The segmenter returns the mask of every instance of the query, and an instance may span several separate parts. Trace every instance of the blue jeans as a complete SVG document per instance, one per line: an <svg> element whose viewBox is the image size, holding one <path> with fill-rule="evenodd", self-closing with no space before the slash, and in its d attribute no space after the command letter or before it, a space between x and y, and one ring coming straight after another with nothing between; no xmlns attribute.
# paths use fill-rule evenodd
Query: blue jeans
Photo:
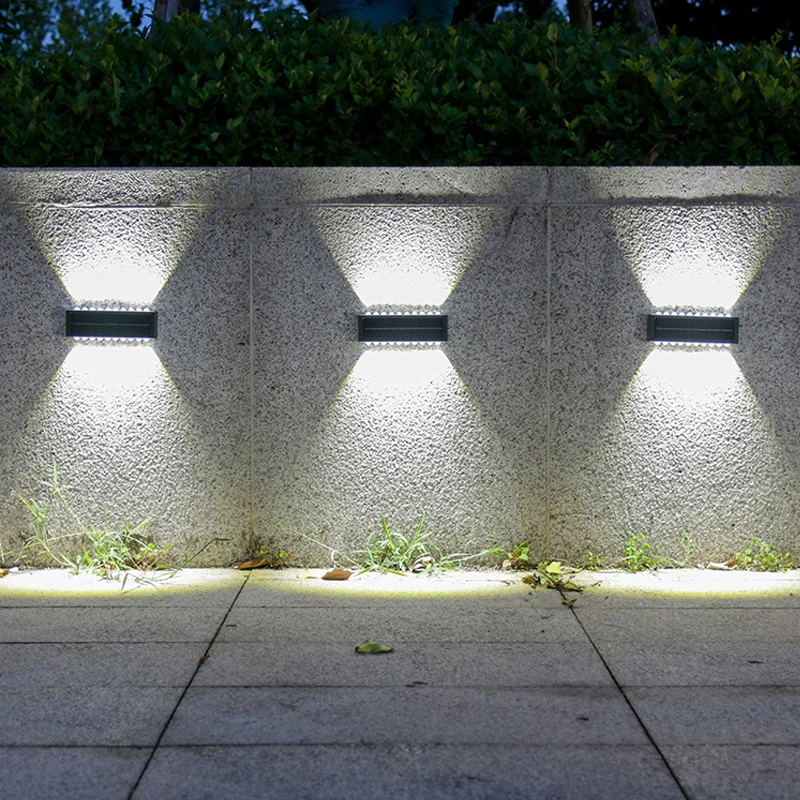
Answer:
<svg viewBox="0 0 800 800"><path fill-rule="evenodd" d="M457 0L321 0L320 9L323 19L328 20L345 18L359 19L369 26L374 27L390 22L396 22L414 18L424 21L430 21L443 25L450 25Z"/></svg>

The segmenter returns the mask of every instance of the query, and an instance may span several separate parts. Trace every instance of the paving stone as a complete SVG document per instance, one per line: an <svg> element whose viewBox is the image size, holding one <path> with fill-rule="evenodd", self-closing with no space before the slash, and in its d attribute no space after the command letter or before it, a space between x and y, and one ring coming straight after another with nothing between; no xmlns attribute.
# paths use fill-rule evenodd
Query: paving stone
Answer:
<svg viewBox="0 0 800 800"><path fill-rule="evenodd" d="M571 800L680 798L680 789L604 666L606 662L691 800L794 797L800 776L800 628L794 596L717 598L647 595L612 603L590 588L565 609L560 593L508 584L475 593L379 590L381 575L356 590L274 572L242 575L205 595L201 589L113 594L12 597L0 587L0 788L6 798L126 799L158 736L176 712L134 798L306 798L384 796L394 798L567 798ZM358 656L352 648L366 638L388 642L396 651L382 656ZM178 708L184 689L242 584L245 588ZM303 579L315 589L297 591Z"/></svg>
<svg viewBox="0 0 800 800"><path fill-rule="evenodd" d="M518 644L410 644L399 647L386 658L371 658L355 653L353 647L327 644L266 643L214 644L207 661L201 667L193 686L317 686L403 687L409 685L480 687L490 681L493 686L546 686L550 685L611 686L613 681L589 642Z"/></svg>
<svg viewBox="0 0 800 800"><path fill-rule="evenodd" d="M311 798L317 800L373 797L409 800L529 800L561 798L591 798L595 800L619 800L626 797L641 800L678 800L683 797L653 747L624 745L587 747L575 746L410 746L385 746L163 747L157 752L134 796L134 800L160 800L166 796L178 800L250 800L255 796L268 796L271 800Z"/></svg>
<svg viewBox="0 0 800 800"><path fill-rule="evenodd" d="M181 688L81 688L39 688L34 692L27 688L3 689L3 712L0 716L0 745L99 746L153 746L181 695Z"/></svg>
<svg viewBox="0 0 800 800"><path fill-rule="evenodd" d="M628 688L625 693L658 746L704 744L731 745L789 745L800 744L800 688L794 687L666 687Z"/></svg>
<svg viewBox="0 0 800 800"><path fill-rule="evenodd" d="M705 608L712 609L728 607L755 608L800 607L800 569L777 573L686 569L659 569L633 573L626 570L583 571L572 579L587 589L581 596L581 605L585 607L676 608Z"/></svg>
<svg viewBox="0 0 800 800"><path fill-rule="evenodd" d="M738 746L695 745L691 746L671 746L663 749L664 754L675 774L693 800L754 800L786 800L797 796L800 779L800 746Z"/></svg>
<svg viewBox="0 0 800 800"><path fill-rule="evenodd" d="M129 795L150 754L150 748L92 747L0 747L0 793L5 800L125 800Z"/></svg>
<svg viewBox="0 0 800 800"><path fill-rule="evenodd" d="M166 643L162 644L122 643L65 643L49 644L11 643L2 645L2 662L0 666L0 688L15 687L122 687L147 686L154 687L185 686L193 675L207 647L206 643Z"/></svg>
<svg viewBox="0 0 800 800"><path fill-rule="evenodd" d="M600 644L600 651L604 661L618 682L624 686L800 686L800 642L745 641L680 642L669 641L668 646L656 646L652 643Z"/></svg>
<svg viewBox="0 0 800 800"><path fill-rule="evenodd" d="M471 744L580 744L597 743L644 744L647 739L618 691L603 688L557 687L538 689L443 689L424 687L393 689L359 688L337 689L315 688L189 688L165 735L164 744Z"/></svg>
<svg viewBox="0 0 800 800"><path fill-rule="evenodd" d="M209 642L223 619L226 610L203 607L193 608L160 607L156 610L142 607L114 608L96 606L74 607L38 607L0 608L0 643L15 642Z"/></svg>
<svg viewBox="0 0 800 800"><path fill-rule="evenodd" d="M661 593L623 592L604 591L601 587L589 587L580 595L581 605L584 609L602 609L609 610L617 608L636 609L698 609L702 610L737 609L764 609L781 608L800 609L800 590L793 588L760 594L735 593L704 596L700 593L675 594L666 592Z"/></svg>
<svg viewBox="0 0 800 800"><path fill-rule="evenodd" d="M391 592L378 592L367 588L350 586L350 580L324 582L320 580L298 585L286 581L263 584L253 583L253 577L248 581L237 601L237 607L358 607L391 602L405 604L472 604L476 606L507 608L511 609L530 606L543 609L554 608L561 604L562 595L556 591L529 587L521 582L522 574L509 577L509 585L502 588L496 588L441 592L425 589L419 592L411 590Z"/></svg>
<svg viewBox="0 0 800 800"><path fill-rule="evenodd" d="M656 642L664 644L675 642L696 643L756 641L778 643L800 642L800 612L790 608L720 608L712 609L684 608L677 613L671 608L651 609L639 609L619 608L603 610L576 605L575 612L590 637L598 643L615 642L625 644L636 642Z"/></svg>
<svg viewBox="0 0 800 800"><path fill-rule="evenodd" d="M247 578L247 574L230 569L186 568L174 574L167 571L131 574L125 582L121 580L106 580L86 571L76 575L65 569L28 569L10 573L0 583L0 608L26 606L30 607L53 606L100 606L105 608L162 605L178 607L195 606L230 607Z"/></svg>
<svg viewBox="0 0 800 800"><path fill-rule="evenodd" d="M572 614L562 605L548 610L525 606L514 613L504 613L503 609L478 604L398 602L385 601L357 608L272 608L260 612L256 609L235 607L222 626L218 642L252 642L281 641L327 643L350 643L354 646L367 638L395 643L424 642L556 642L585 640L585 635Z"/></svg>

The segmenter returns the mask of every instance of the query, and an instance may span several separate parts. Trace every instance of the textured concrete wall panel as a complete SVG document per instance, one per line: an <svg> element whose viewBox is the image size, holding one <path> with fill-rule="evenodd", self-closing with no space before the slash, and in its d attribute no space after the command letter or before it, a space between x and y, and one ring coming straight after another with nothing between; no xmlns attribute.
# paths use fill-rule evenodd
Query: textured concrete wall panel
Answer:
<svg viewBox="0 0 800 800"><path fill-rule="evenodd" d="M325 482L318 488L309 485L303 463L312 457L306 455L358 356L353 325L359 302L302 210L289 209L255 212L253 222L253 339L254 413L253 446L256 525L253 533L259 545L288 548L302 557L310 551L308 540L293 533L293 529L317 539L328 524L330 481Z"/></svg>
<svg viewBox="0 0 800 800"><path fill-rule="evenodd" d="M725 557L758 535L786 550L800 551L800 395L796 354L800 345L799 233L800 168L541 169L537 168L335 169L5 170L0 175L0 316L4 338L0 356L0 545L10 554L28 530L20 495L42 499L56 463L76 514L87 525L116 527L149 517L153 536L183 553L223 536L200 563L225 563L263 547L287 547L306 563L328 563L331 551L358 552L383 513L394 528L409 534L420 521L442 551L471 551L529 540L537 552L580 560L588 548L614 559L631 536L642 531L666 554L680 557L683 532L697 539L701 557ZM71 343L63 334L64 309L74 305L148 305L159 312L159 338L149 345ZM646 314L665 307L738 314L742 341L730 349L655 346L645 339ZM437 308L450 316L450 341L440 346L369 347L356 341L358 313L395 309ZM77 525L63 510L54 522L69 534Z"/></svg>
<svg viewBox="0 0 800 800"><path fill-rule="evenodd" d="M553 547L578 559L586 549L619 555L630 536L642 532L667 555L681 557L680 537L685 531L695 538L704 554L719 559L747 546L754 535L790 549L797 545L797 473L776 436L776 430L739 363L789 364L797 339L767 348L775 354L762 360L754 348L762 326L775 327L768 318L798 308L791 264L784 263L775 246L792 227L793 210L765 205L608 206L591 204L554 210L552 234L553 415L551 509ZM735 312L741 316L741 345L722 350L651 345L644 341L645 314L665 308ZM796 384L796 368L772 371L771 391ZM752 289L776 275L766 313L750 302L765 295ZM782 409L797 407L784 391Z"/></svg>
<svg viewBox="0 0 800 800"><path fill-rule="evenodd" d="M185 542L184 549L191 552L218 536L230 540L211 548L199 563L228 563L242 553L242 543L251 529L250 383L251 379L250 294L250 257L249 234L252 219L249 211L224 208L207 212L190 247L153 303L159 312L159 337L153 347L170 379L174 397L173 419L178 426L163 442L163 459L180 483L180 490L172 494L165 487L157 497L165 531ZM150 458L158 466L162 457L156 452Z"/></svg>
<svg viewBox="0 0 800 800"><path fill-rule="evenodd" d="M121 305L150 306L199 231L204 211L199 209L109 208L102 209L43 206L33 206L19 211L24 218L30 235L64 286L74 305L108 306Z"/></svg>
<svg viewBox="0 0 800 800"><path fill-rule="evenodd" d="M399 530L410 533L421 519L445 551L477 551L524 530L529 538L543 538L544 469L531 476L520 470L536 450L543 457L541 425L525 426L532 397L540 403L543 393L543 217L540 213L531 226L539 236L538 261L509 234L514 215L491 207L460 209L400 204L267 213L257 227L260 233L254 257L255 325L255 457L258 534L276 548L298 531L339 551L352 552L362 547L367 533L378 528L381 513ZM450 313L450 341L442 347L373 348L356 342L357 315L374 305L391 308L393 298L401 307L435 305ZM319 560L321 547L307 539L295 543L300 555ZM498 312L498 303L510 291L522 300L513 311ZM538 391L528 391L530 363L538 364ZM531 512L530 483L537 485L538 521ZM480 409L476 396L485 394L496 408ZM504 384L527 391L491 394ZM531 428L538 432L537 449L527 440ZM457 369L471 374L466 382Z"/></svg>
<svg viewBox="0 0 800 800"><path fill-rule="evenodd" d="M249 215L204 209L103 208L18 205L16 213L26 226L17 236L31 256L26 260L15 253L13 267L18 276L29 262L36 278L9 282L13 292L2 299L9 307L3 318L12 322L22 309L27 318L48 323L38 336L29 336L30 323L18 333L4 388L29 381L36 390L12 395L23 403L4 423L6 447L3 520L10 539L18 540L26 531L26 515L19 495L46 502L55 465L71 511L56 503L52 525L78 547L80 527L114 528L151 519L149 532L157 542L175 542L176 555L192 552L215 537L229 536L231 544L212 547L207 556L217 563L241 552L241 541L250 529L249 468ZM148 305L160 313L159 337L155 345L71 343L64 336L64 309L77 304L109 304ZM30 292L38 282L48 287L45 297ZM46 353L51 353L46 368L36 365ZM25 295L22 303L13 293L17 288ZM39 373L26 379L31 366Z"/></svg>

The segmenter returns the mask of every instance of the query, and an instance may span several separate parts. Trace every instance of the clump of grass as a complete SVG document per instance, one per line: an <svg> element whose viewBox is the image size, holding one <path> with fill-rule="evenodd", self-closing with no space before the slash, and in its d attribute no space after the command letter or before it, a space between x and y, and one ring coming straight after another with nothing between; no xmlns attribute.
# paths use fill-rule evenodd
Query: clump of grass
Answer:
<svg viewBox="0 0 800 800"><path fill-rule="evenodd" d="M410 571L418 564L429 563L427 559L433 559L428 542L429 534L423 532L424 519L419 522L412 536L406 536L401 533L391 531L385 517L381 515L381 531L368 535L366 548L361 555L364 563L364 571L376 570L398 574Z"/></svg>
<svg viewBox="0 0 800 800"><path fill-rule="evenodd" d="M365 550L358 554L358 558L362 563L362 572L379 571L402 575L408 572L431 572L452 569L456 567L454 560L459 555L445 556L430 542L430 534L423 532L424 520L420 520L413 533L409 536L391 530L385 517L380 515L381 530L368 536Z"/></svg>
<svg viewBox="0 0 800 800"><path fill-rule="evenodd" d="M488 549L473 554L461 553L445 553L432 542L428 533L424 531L424 518L419 523L410 536L391 529L384 515L380 515L380 530L367 535L365 548L354 552L343 552L321 540L277 520L268 520L273 524L328 551L332 563L335 567L346 564L348 570L363 573L375 571L406 575L410 572L416 573L435 574L460 568L471 562L485 557L496 551Z"/></svg>
<svg viewBox="0 0 800 800"><path fill-rule="evenodd" d="M362 572L378 571L401 575L405 575L409 572L431 574L458 569L467 562L483 557L492 551L485 550L475 554L455 553L445 554L430 541L430 534L423 532L424 520L420 520L413 533L409 536L391 530L385 517L380 515L381 528L379 532L371 534L367 537L366 549L356 554L355 560L359 562Z"/></svg>
<svg viewBox="0 0 800 800"><path fill-rule="evenodd" d="M735 553L732 560L732 566L737 569L759 571L785 571L793 567L791 553L782 554L772 545L764 541L758 537L754 537L751 542L754 546L743 551Z"/></svg>
<svg viewBox="0 0 800 800"><path fill-rule="evenodd" d="M151 541L144 538L144 532L150 521L145 519L133 528L126 524L118 531L113 531L108 528L100 529L88 528L83 531L83 537L87 542L80 557L71 563L65 556L64 559L76 573L84 569L91 571L103 578L112 579L127 570L159 570L168 568L167 557L169 546L159 548Z"/></svg>

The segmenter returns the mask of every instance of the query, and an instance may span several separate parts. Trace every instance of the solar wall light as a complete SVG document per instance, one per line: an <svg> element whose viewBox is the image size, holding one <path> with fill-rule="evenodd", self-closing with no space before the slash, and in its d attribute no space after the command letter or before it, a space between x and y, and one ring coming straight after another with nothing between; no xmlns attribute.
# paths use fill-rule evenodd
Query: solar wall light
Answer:
<svg viewBox="0 0 800 800"><path fill-rule="evenodd" d="M396 343L413 342L437 342L448 341L448 315L406 314L378 314L360 315L358 319L358 340L364 342L392 342Z"/></svg>
<svg viewBox="0 0 800 800"><path fill-rule="evenodd" d="M150 339L157 337L157 312L145 310L133 310L83 308L66 310L66 335L79 338L132 339Z"/></svg>
<svg viewBox="0 0 800 800"><path fill-rule="evenodd" d="M656 342L701 344L737 344L739 336L739 318L726 315L681 314L677 313L648 314L647 324L647 339Z"/></svg>

